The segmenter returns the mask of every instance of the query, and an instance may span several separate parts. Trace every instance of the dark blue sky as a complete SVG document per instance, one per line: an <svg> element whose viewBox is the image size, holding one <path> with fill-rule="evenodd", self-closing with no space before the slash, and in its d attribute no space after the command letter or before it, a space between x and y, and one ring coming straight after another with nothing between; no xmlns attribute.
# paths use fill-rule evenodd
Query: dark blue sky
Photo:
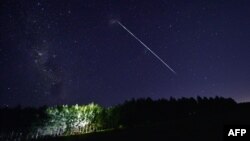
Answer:
<svg viewBox="0 0 250 141"><path fill-rule="evenodd" d="M25 1L13 0L1 0L0 23L0 104L14 106L19 104L25 106L35 106L61 104L85 104L93 101L102 105L112 105L120 103L128 99L142 97L163 98L176 97L217 96L231 97L238 101L250 101L250 7L250 2L246 0L209 0L205 1L195 0L186 1L166 0L104 0L46 0L29 0ZM113 19L118 20L128 28L176 71L176 76L169 70L126 31L117 24L109 23Z"/></svg>

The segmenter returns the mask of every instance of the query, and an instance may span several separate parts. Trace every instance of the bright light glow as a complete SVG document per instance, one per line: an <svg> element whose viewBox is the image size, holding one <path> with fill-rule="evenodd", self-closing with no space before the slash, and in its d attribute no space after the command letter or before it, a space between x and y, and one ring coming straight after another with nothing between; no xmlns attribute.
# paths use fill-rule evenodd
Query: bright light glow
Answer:
<svg viewBox="0 0 250 141"><path fill-rule="evenodd" d="M64 105L63 106L51 107L46 110L47 115L48 114L49 118L43 127L39 127L36 132L43 136L46 135L62 135L75 133L79 133L92 132L90 131L97 127L95 127L96 123L96 119L98 115L102 109L99 105L92 103L88 105L79 106L79 105L70 106Z"/></svg>

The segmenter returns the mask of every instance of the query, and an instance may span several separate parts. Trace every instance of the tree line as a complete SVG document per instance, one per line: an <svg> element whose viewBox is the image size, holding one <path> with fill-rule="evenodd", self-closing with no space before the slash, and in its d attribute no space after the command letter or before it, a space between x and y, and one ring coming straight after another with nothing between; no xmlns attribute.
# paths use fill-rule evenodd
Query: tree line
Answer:
<svg viewBox="0 0 250 141"><path fill-rule="evenodd" d="M198 97L196 98L182 98L176 99L172 97L165 99L153 100L150 98L133 99L126 101L122 104L111 107L104 107L94 103L91 103L87 105L61 105L49 107L45 106L38 108L25 108L17 107L13 108L5 107L0 108L0 119L1 123L0 134L0 138L19 138L34 139L46 136L54 136L80 134L108 129L113 129L125 127L143 126L162 123L180 119L198 116L202 116L224 114L229 112L237 106L237 104L232 98L214 97L206 98L208 97Z"/></svg>

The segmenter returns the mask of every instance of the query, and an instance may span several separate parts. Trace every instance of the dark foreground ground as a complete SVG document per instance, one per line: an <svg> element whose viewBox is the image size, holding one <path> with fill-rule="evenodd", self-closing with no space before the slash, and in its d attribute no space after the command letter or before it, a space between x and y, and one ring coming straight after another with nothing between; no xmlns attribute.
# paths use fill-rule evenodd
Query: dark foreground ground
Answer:
<svg viewBox="0 0 250 141"><path fill-rule="evenodd" d="M70 136L41 139L39 140L60 141L142 141L146 140L157 141L224 141L223 135L228 133L224 132L225 125L250 125L250 103L243 103L238 105L228 112L222 113L220 112L216 114L209 115L207 114L191 115L188 117L174 120L166 122L150 124L151 123L136 126L123 128L100 132L91 133L87 134Z"/></svg>
<svg viewBox="0 0 250 141"><path fill-rule="evenodd" d="M234 125L235 129L245 129L240 127L243 125L250 125L250 103L236 103L231 100L217 98L209 100L204 98L203 100L198 100L198 103L191 99L184 99L184 101L163 101L154 102L150 100L142 100L127 102L121 107L117 107L119 112L119 116L115 116L112 118L108 118L104 121L108 123L115 119L119 121L116 126L111 127L118 127L123 125L123 128L116 129L79 135L64 136L56 137L40 137L40 139L35 139L42 141L46 140L51 141L126 141L139 141L144 140L159 141L163 140L168 141L229 141L223 139L224 135L227 135L229 130L225 130L225 125ZM31 128L24 128L26 124L21 124L22 122L26 121L26 123L33 122L28 118L37 114L28 114L30 110L13 109L15 110L7 109L3 109L0 117L6 117L0 120L1 124L1 131L10 131L6 129L12 130L12 128L21 129L29 131ZM22 136L16 139L16 135L11 132L8 134L0 134L0 140L30 140L29 136ZM2 116L8 112L15 114L7 116ZM239 141L237 137L232 141ZM16 118L20 122L14 122ZM186 107L189 106L191 101L191 107ZM35 120L39 120L39 118L35 118ZM192 102L194 106L192 109ZM24 117L19 115L26 115ZM37 113L37 111L33 112ZM250 141L250 139L246 140Z"/></svg>
<svg viewBox="0 0 250 141"><path fill-rule="evenodd" d="M232 115L225 115L225 117L220 117L216 116L212 117L208 117L206 116L180 120L167 123L161 123L153 125L146 125L126 128L107 131L92 133L82 135L78 135L62 137L58 137L43 139L41 140L58 141L141 141L145 140L160 141L200 141L223 141L223 129L225 124L232 123L236 124L240 123L244 123L249 119L238 118L234 118L238 116L232 117ZM245 115L238 115L241 116Z"/></svg>
<svg viewBox="0 0 250 141"><path fill-rule="evenodd" d="M142 141L146 140L157 141L222 141L224 140L223 136L224 130L225 125L250 125L250 114L249 103L247 104L239 104L237 110L233 110L226 114L219 113L216 115L209 116L207 115L191 116L188 118L170 121L166 123L151 124L131 127L120 129L116 129L108 131L98 132L80 135L69 136L61 137L57 137L42 139L40 140L59 141Z"/></svg>
<svg viewBox="0 0 250 141"><path fill-rule="evenodd" d="M134 140L139 141L148 140L157 141L161 140L174 141L178 140L193 141L217 141L222 140L222 137L220 133L221 133L219 128L213 128L212 126L208 126L208 125L201 127L197 127L200 125L196 125L196 127L185 127L181 125L173 127L152 126L150 127L143 127L129 128L110 131L94 133L87 134L83 135L79 135L64 137L59 137L55 138L45 139L43 140L58 141L102 141L100 140L109 141L130 141Z"/></svg>

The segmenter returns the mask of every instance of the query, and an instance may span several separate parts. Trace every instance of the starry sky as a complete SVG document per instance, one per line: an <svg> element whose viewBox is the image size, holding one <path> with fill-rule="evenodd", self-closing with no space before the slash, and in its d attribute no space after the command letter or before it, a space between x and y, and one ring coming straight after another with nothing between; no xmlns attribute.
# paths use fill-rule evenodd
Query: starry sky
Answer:
<svg viewBox="0 0 250 141"><path fill-rule="evenodd" d="M115 105L132 98L149 97L154 99L174 97L218 96L231 97L239 102L250 101L250 2L245 0L142 0L43 0L1 0L0 7L0 105L19 106L35 106L65 104L85 104L92 102L107 106ZM177 74L175 75L158 60L141 44L118 24L111 22L114 20L119 21L123 24L175 70Z"/></svg>

